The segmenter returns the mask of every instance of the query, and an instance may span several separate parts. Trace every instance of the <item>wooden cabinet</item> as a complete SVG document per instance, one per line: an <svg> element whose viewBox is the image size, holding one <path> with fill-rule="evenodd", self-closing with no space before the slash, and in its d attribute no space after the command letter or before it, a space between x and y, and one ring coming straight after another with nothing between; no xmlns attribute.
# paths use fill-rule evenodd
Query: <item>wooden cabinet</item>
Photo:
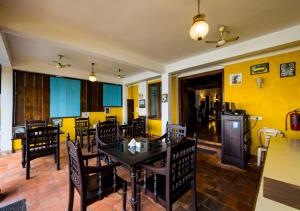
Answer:
<svg viewBox="0 0 300 211"><path fill-rule="evenodd" d="M251 138L250 127L247 115L222 115L222 127L221 125L222 131L222 163L235 165L241 168L245 168L250 157L250 150Z"/></svg>

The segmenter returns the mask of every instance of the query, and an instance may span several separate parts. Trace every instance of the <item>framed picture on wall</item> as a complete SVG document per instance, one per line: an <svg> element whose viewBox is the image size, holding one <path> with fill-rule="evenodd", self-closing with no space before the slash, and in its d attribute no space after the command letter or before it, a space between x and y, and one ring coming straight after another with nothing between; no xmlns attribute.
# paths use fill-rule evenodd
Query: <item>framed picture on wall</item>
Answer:
<svg viewBox="0 0 300 211"><path fill-rule="evenodd" d="M110 107L105 107L104 109L106 114L109 114L110 112Z"/></svg>
<svg viewBox="0 0 300 211"><path fill-rule="evenodd" d="M251 66L250 69L250 74L253 75L267 73L269 72L269 63L262 63L264 64L259 64Z"/></svg>
<svg viewBox="0 0 300 211"><path fill-rule="evenodd" d="M290 62L288 63L280 64L280 76L281 78L286 77L291 77L296 75L296 63L294 62Z"/></svg>
<svg viewBox="0 0 300 211"><path fill-rule="evenodd" d="M242 73L238 73L234 74L230 74L229 77L229 84L232 85L241 85L242 83Z"/></svg>
<svg viewBox="0 0 300 211"><path fill-rule="evenodd" d="M139 108L145 108L145 99L141 99L140 101L139 99Z"/></svg>

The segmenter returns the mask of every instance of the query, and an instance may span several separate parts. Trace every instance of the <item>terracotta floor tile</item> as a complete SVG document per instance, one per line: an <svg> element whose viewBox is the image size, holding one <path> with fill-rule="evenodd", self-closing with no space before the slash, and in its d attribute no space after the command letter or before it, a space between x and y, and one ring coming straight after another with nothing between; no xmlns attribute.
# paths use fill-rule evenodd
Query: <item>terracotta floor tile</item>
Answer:
<svg viewBox="0 0 300 211"><path fill-rule="evenodd" d="M18 199L26 198L28 210L37 210L41 211L48 210L66 210L68 203L68 168L64 143L61 148L61 170L58 172L52 156L36 159L31 164L31 179L25 180L26 170L21 167L21 153L18 152L0 157L0 187L5 198L0 202L0 205ZM260 170L251 165L245 170L241 170L230 166L221 164L219 154L212 155L201 152L197 154L197 173L196 186L197 192L198 210L218 209L223 210L251 210L255 200L260 174ZM122 206L122 195L119 193L115 193L89 206L87 210L109 210L107 211L121 210ZM172 205L175 211L186 211L191 209L192 196L190 191ZM142 194L141 198L142 200L141 205L142 211L163 210L165 209L143 194ZM130 181L129 172L126 168L118 167L118 173L127 180ZM80 210L80 202L78 193L75 190L74 207L73 211ZM127 208L131 211L131 205L129 201L131 197L131 189L128 185L127 198ZM90 164L95 164L95 160L91 160Z"/></svg>

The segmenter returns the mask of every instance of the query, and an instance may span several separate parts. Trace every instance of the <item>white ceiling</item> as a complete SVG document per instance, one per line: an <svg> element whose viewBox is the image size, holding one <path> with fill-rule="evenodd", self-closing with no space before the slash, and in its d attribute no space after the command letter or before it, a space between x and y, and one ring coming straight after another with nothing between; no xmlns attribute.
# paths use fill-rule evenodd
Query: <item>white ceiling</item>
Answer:
<svg viewBox="0 0 300 211"><path fill-rule="evenodd" d="M73 69L81 70L89 72L91 71L91 63L94 62L95 64L94 70L98 73L117 74L119 67L122 71L122 74L125 74L127 76L131 76L136 74L140 71L137 68L119 63L114 62L101 58L85 54L81 52L57 46L44 40L32 39L25 38L15 35L7 34L7 38L10 50L13 56L13 62L18 65L23 62L33 62L37 61L42 62L48 65L52 61L57 59L57 55L61 54L65 56L62 61L63 64L71 64Z"/></svg>
<svg viewBox="0 0 300 211"><path fill-rule="evenodd" d="M215 46L191 40L189 36L189 29L191 25L192 19L196 12L196 0L124 0L120 1L112 0L63 0L53 0L49 1L39 0L1 0L1 5L16 11L38 18L40 22L53 23L78 32L74 37L84 32L93 35L90 41L106 41L123 50L143 56L155 62L165 65L187 58L215 50ZM217 27L222 24L227 25L232 32L230 36L239 35L240 39L237 44L260 36L296 25L300 23L300 0L201 0L201 12L205 13L210 29L207 40L217 39ZM9 35L9 40L13 57L20 59L39 59L45 61L52 60L55 55L59 53L66 54L72 64L81 69L89 69L89 63L93 60L99 64L99 71L110 73L122 65L115 61L91 56L53 44L40 40L31 40ZM123 64L122 68L130 75L145 71L132 64L127 66Z"/></svg>

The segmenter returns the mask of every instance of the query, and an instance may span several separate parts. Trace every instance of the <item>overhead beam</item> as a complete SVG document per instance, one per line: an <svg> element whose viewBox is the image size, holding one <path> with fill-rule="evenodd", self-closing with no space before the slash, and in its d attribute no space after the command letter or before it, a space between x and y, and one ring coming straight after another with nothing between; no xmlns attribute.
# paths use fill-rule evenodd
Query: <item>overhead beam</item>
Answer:
<svg viewBox="0 0 300 211"><path fill-rule="evenodd" d="M0 63L2 66L11 67L12 67L12 61L10 51L5 35L2 33L0 33Z"/></svg>
<svg viewBox="0 0 300 211"><path fill-rule="evenodd" d="M228 46L223 47L206 53L201 54L185 59L166 65L166 71L169 73L191 70L197 68L210 66L239 59L244 57L251 56L257 54L268 52L291 46L300 44L300 25L295 25L297 26L292 27L272 33L268 34L246 41Z"/></svg>
<svg viewBox="0 0 300 211"><path fill-rule="evenodd" d="M50 42L64 48L75 50L83 53L115 62L132 66L158 73L164 73L166 69L164 65L139 54L116 45L110 41L103 39L99 35L86 32L86 31L78 29L70 28L64 25L63 26L54 22L44 21L20 11L15 11L0 4L0 23L1 29L8 33L13 33L25 37L33 39L39 39Z"/></svg>

